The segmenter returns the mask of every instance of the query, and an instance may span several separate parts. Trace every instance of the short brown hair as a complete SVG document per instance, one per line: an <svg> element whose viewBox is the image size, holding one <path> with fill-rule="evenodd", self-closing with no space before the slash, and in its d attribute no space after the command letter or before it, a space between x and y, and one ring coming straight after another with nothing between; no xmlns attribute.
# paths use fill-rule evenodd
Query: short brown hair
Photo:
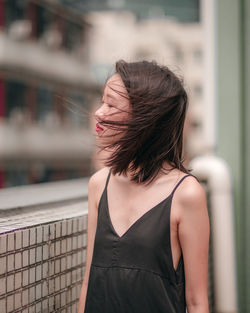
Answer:
<svg viewBox="0 0 250 313"><path fill-rule="evenodd" d="M118 60L115 66L115 72L120 75L128 93L131 106L131 118L124 123L104 120L103 123L108 126L119 129L124 131L124 136L113 143L102 149L112 148L112 152L105 162L106 166L110 167L113 174L126 174L128 170L132 170L132 181L139 183L149 183L156 177L160 170L164 170L163 165L165 160L171 165L172 169L176 168L188 174L188 170L184 167L182 158L183 148L183 131L188 101L187 94L183 86L182 80L175 75L167 66L160 66L154 61L126 62L123 60Z"/></svg>

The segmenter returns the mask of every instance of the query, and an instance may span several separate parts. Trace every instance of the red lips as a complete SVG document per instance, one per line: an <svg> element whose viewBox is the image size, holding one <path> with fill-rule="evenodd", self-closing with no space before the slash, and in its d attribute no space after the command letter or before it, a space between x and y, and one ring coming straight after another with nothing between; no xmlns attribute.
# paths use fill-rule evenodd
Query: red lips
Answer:
<svg viewBox="0 0 250 313"><path fill-rule="evenodd" d="M100 132L104 130L103 129L99 124L100 123L96 123L96 132Z"/></svg>

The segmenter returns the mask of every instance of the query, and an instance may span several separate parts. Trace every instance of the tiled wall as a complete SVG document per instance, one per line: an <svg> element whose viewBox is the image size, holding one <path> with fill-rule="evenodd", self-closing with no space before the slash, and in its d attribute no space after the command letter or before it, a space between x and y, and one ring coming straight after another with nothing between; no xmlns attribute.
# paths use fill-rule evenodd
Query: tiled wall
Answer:
<svg viewBox="0 0 250 313"><path fill-rule="evenodd" d="M18 312L23 313L43 312L46 313L51 312L72 313L77 312L77 307L85 265L86 243L87 211L87 203L83 202L78 203L41 209L30 208L4 211L0 212L0 313Z"/></svg>

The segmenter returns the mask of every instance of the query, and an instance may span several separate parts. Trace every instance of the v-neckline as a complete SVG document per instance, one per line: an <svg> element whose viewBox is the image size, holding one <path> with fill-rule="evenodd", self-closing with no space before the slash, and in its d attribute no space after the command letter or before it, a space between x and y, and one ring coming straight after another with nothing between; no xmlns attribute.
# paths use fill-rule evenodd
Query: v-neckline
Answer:
<svg viewBox="0 0 250 313"><path fill-rule="evenodd" d="M127 232L128 233L141 221L151 212L153 211L162 204L170 199L173 193L172 191L166 198L165 198L147 211L141 215L138 219L133 222L125 232L121 235L118 234L112 222L109 209L108 195L107 190L107 185L105 188L106 206L107 213L110 225L113 231L118 239L121 239L126 236Z"/></svg>

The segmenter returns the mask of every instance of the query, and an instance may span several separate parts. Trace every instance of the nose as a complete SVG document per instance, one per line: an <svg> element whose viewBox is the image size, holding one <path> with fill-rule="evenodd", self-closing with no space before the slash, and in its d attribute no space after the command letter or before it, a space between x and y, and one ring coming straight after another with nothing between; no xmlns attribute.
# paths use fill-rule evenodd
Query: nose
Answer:
<svg viewBox="0 0 250 313"><path fill-rule="evenodd" d="M102 106L97 109L94 115L97 120L99 119L101 120L105 118L106 114L105 109L103 104Z"/></svg>
<svg viewBox="0 0 250 313"><path fill-rule="evenodd" d="M96 110L94 115L96 119L103 119L104 115L104 114L101 106L100 108Z"/></svg>

